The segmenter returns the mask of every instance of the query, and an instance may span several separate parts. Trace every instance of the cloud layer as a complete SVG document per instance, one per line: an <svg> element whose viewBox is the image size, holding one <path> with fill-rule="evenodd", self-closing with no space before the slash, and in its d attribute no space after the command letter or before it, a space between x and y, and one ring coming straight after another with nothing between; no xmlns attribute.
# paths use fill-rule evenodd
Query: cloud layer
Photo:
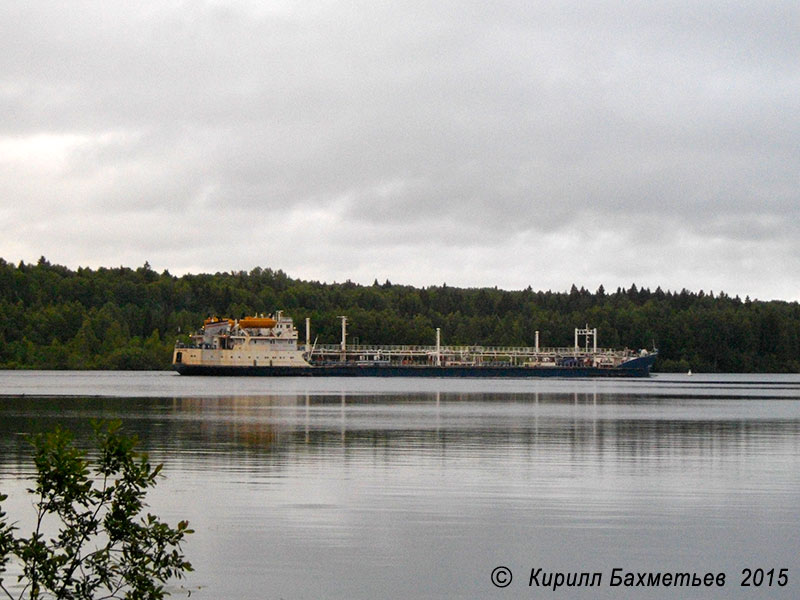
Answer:
<svg viewBox="0 0 800 600"><path fill-rule="evenodd" d="M6 33L0 40L0 215L6 226L0 257L35 261L41 255L67 265L152 265L175 273L275 267L302 278L370 282L376 278L406 283L568 289L571 284L704 289L765 298L800 299L796 275L800 270L800 40L797 2L684 3L680 2L348 2L276 3L273 2L9 3L0 9Z"/></svg>

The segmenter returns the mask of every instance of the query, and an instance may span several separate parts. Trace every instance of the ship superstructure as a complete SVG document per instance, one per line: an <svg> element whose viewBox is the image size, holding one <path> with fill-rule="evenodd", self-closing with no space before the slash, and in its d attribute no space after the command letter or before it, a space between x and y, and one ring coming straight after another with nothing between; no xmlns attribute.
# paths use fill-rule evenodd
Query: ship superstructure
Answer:
<svg viewBox="0 0 800 600"><path fill-rule="evenodd" d="M298 333L291 318L285 316L279 310L275 315L248 317L238 320L213 317L206 320L201 331L191 336L192 343L188 345L176 345L173 357L173 365L193 365L215 367L297 367L310 366L304 357L305 352L297 347Z"/></svg>

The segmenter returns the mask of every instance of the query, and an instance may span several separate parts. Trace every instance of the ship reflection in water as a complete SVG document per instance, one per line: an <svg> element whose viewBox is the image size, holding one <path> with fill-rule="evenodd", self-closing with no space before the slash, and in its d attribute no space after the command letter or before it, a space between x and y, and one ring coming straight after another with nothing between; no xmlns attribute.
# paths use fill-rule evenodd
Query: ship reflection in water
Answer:
<svg viewBox="0 0 800 600"><path fill-rule="evenodd" d="M265 598L404 598L529 597L538 590L527 587L530 568L567 572L604 572L603 586L580 592L591 598L618 598L620 589L607 586L611 570L726 572L726 588L692 589L692 597L793 598L799 593L797 508L800 504L800 381L780 385L720 385L650 394L640 388L580 387L578 392L331 392L135 398L3 398L0 402L0 474L3 492L15 495L26 486L28 448L19 433L60 423L88 436L87 417L122 418L127 431L137 433L154 459L165 462L165 478L149 498L151 509L169 519L188 518L197 532L187 548L196 570L187 583L206 597ZM789 568L790 586L756 589L739 587L742 568ZM514 571L513 585L503 591L492 587L489 573L500 564ZM636 589L636 598L680 597L680 590ZM15 512L27 505L8 499Z"/></svg>

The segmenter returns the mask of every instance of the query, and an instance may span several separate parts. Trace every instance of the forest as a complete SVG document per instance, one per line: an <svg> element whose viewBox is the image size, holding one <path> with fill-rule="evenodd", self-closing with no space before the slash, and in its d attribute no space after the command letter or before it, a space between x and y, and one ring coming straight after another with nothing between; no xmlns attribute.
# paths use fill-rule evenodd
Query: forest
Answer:
<svg viewBox="0 0 800 600"><path fill-rule="evenodd" d="M158 370L170 368L172 347L213 315L235 318L280 310L293 317L303 340L305 317L311 317L313 337L321 343L337 343L340 338L340 315L348 315L348 340L364 344L435 344L435 328L441 328L443 344L471 344L532 347L538 329L542 346L572 346L574 327L597 327L600 347L658 348L656 371L732 372L800 372L800 305L796 302L750 300L711 291L666 291L635 286L608 291L601 286L594 293L575 285L568 291L502 290L495 288L456 288L444 284L421 288L376 281L371 285L294 280L280 270L261 268L245 271L176 276L154 271L147 262L140 268L70 268L53 264L43 257L35 264L0 262L0 369L81 369Z"/></svg>

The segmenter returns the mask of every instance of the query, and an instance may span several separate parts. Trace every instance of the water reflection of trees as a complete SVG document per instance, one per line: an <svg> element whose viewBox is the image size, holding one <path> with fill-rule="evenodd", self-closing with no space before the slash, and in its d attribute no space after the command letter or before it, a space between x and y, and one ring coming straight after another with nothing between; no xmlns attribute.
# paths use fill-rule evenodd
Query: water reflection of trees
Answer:
<svg viewBox="0 0 800 600"><path fill-rule="evenodd" d="M150 452L157 460L239 466L252 461L268 467L294 460L369 452L391 464L414 452L442 457L513 452L516 456L559 455L573 461L617 458L645 467L655 461L686 461L717 456L749 455L782 445L794 453L800 444L800 419L726 417L724 403L717 407L722 413L692 409L692 403L658 402L648 396L588 393L492 394L423 393L417 394L307 394L129 399L91 398L16 399L0 407L0 468L20 469L29 462L30 450L23 434L60 425L74 430L79 441L89 441L91 418L122 418L126 432L139 435L142 449Z"/></svg>

